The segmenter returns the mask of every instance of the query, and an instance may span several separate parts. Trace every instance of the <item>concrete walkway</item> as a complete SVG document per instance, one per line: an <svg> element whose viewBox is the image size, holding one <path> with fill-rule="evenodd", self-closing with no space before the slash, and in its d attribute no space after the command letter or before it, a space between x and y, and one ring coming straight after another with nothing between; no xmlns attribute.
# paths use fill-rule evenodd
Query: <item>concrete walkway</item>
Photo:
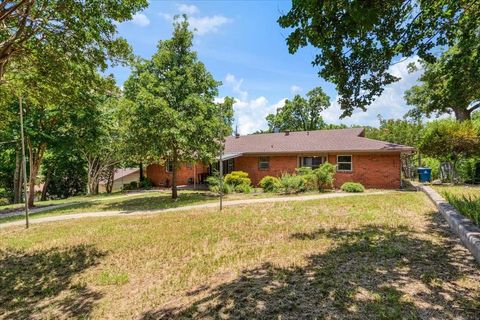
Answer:
<svg viewBox="0 0 480 320"><path fill-rule="evenodd" d="M100 217L125 216L133 216L157 214L170 212L185 211L198 209L219 208L219 202L211 202L203 204L184 206L173 208L154 210L122 211L113 211L87 212L38 218L30 217L30 224L34 224L85 218ZM345 192L302 196L290 196L266 198L255 199L235 200L227 201L223 202L223 206L235 206L259 204L266 203L293 202L315 200L322 199L348 197L356 197L392 193L395 191L377 191L379 192L359 193L343 193ZM15 226L24 226L25 222L22 220L4 223L3 224L0 219L0 229Z"/></svg>

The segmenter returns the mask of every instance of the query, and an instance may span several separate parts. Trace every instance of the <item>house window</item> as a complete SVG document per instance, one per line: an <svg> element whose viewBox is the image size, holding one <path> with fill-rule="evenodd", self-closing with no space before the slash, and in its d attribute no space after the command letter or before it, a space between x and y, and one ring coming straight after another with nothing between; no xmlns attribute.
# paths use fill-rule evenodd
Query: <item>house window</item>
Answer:
<svg viewBox="0 0 480 320"><path fill-rule="evenodd" d="M259 157L258 166L260 171L261 170L268 170L269 168L269 157Z"/></svg>
<svg viewBox="0 0 480 320"><path fill-rule="evenodd" d="M165 167L167 173L172 173L173 171L173 163L171 161L167 161Z"/></svg>
<svg viewBox="0 0 480 320"><path fill-rule="evenodd" d="M322 156L314 156L310 157L301 157L300 162L300 166L303 167L309 167L313 169L316 169L325 162L326 162L326 157Z"/></svg>
<svg viewBox="0 0 480 320"><path fill-rule="evenodd" d="M337 171L352 171L352 156L350 155L338 155L337 158Z"/></svg>

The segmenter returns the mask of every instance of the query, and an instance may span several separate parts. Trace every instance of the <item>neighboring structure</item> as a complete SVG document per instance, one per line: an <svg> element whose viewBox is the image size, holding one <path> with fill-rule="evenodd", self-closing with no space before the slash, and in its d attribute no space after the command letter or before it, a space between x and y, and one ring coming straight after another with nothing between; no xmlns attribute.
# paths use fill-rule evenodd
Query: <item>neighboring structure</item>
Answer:
<svg viewBox="0 0 480 320"><path fill-rule="evenodd" d="M401 153L409 153L414 152L414 148L382 141L365 138L363 128L346 129L258 134L242 136L237 135L226 138L223 158L224 162L224 174L236 170L248 172L254 186L265 176L281 176L284 172L293 173L297 167L310 167L315 168L327 161L337 166L337 172L335 178L335 186L338 187L346 181L360 182L368 188L399 188L401 184ZM178 185L202 181L212 170L212 166L198 165L183 166L178 169ZM171 179L171 168L159 165L152 165L147 168L147 175L155 185L166 185Z"/></svg>
<svg viewBox="0 0 480 320"><path fill-rule="evenodd" d="M128 184L133 181L139 182L140 178L140 172L139 168L126 168L124 169L117 169L115 170L113 186L112 188L112 192L118 191L122 190L124 184ZM100 181L99 186L99 192L106 192L106 181Z"/></svg>

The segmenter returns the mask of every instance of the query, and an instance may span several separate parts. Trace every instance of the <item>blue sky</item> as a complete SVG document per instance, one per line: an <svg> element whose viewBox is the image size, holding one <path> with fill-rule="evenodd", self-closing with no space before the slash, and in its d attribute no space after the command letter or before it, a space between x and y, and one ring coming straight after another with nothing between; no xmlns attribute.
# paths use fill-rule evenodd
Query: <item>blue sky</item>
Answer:
<svg viewBox="0 0 480 320"><path fill-rule="evenodd" d="M281 14L288 11L291 5L291 1L192 1L188 2L164 1L150 1L149 7L135 16L133 20L120 24L119 33L128 40L137 55L148 58L155 52L158 41L171 37L173 15L187 13L192 28L196 28L194 46L200 59L216 79L224 83L220 88L220 98L228 95L235 97L235 121L242 135L266 128L265 116L283 105L284 100L296 94L304 94L316 86L321 86L330 97L332 106L321 114L328 123L337 123L369 125L378 125L377 115L381 114L384 118L401 117L409 108L403 100L403 91L415 84L418 74L408 74L406 67L412 59L392 66L392 73L402 77L401 81L388 87L380 98L372 104L367 112L356 112L352 117L339 120L340 110L336 102L337 94L334 86L317 76L318 68L312 66L311 62L316 52L314 48L304 48L293 55L289 55L285 40L289 32L279 27L276 21ZM112 71L120 86L127 79L130 71L126 68L116 67Z"/></svg>

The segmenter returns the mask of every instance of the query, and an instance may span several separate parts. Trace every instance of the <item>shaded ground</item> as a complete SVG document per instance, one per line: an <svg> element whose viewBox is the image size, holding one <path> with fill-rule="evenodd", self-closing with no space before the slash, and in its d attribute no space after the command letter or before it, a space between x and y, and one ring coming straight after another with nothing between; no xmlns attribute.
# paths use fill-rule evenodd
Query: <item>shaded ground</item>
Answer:
<svg viewBox="0 0 480 320"><path fill-rule="evenodd" d="M93 266L97 265L99 261L105 254L89 246L73 246L68 249L53 248L34 252L27 252L20 250L0 250L0 317L7 319L26 319L37 313L43 314L47 317L64 317L62 318L85 316L89 314L97 300L103 296L99 293L81 284L72 284L72 279L78 274Z"/></svg>
<svg viewBox="0 0 480 320"><path fill-rule="evenodd" d="M0 247L2 258L0 276L0 317L62 318L125 319L420 319L480 319L480 267L452 234L423 193L411 192L298 202L275 203L227 208L222 212L207 209L189 212L170 213L159 216L91 219L38 225L27 231L20 228L11 228L0 231ZM7 271L23 262L40 266L32 269L37 276L30 282L26 280L27 266ZM85 254L72 254L77 247L85 248ZM17 293L13 288L19 285L26 287ZM37 282L46 284L39 287L52 289L38 290Z"/></svg>

